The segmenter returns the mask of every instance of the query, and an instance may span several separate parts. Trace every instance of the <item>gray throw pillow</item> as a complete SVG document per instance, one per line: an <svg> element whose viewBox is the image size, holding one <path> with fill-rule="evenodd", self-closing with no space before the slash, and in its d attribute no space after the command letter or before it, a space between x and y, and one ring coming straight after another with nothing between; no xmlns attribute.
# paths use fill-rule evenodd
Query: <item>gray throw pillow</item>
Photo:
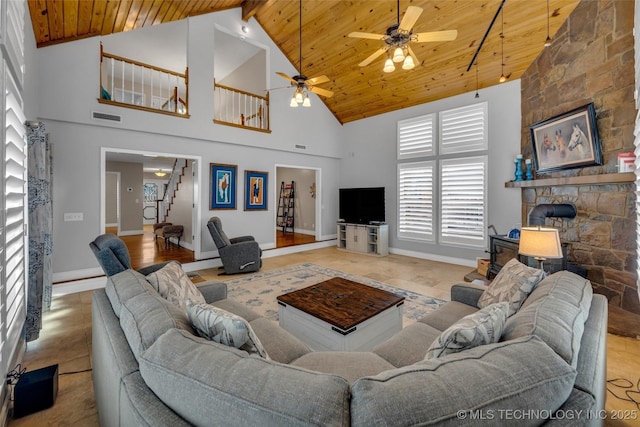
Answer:
<svg viewBox="0 0 640 427"><path fill-rule="evenodd" d="M250 354L256 354L268 360L269 358L263 346L248 322L241 317L217 307L204 303L194 303L191 301L187 301L186 310L194 330L203 338L246 351Z"/></svg>
<svg viewBox="0 0 640 427"><path fill-rule="evenodd" d="M538 283L543 277L544 272L540 269L529 267L523 264L514 258L505 264L478 300L477 307L482 308L498 302L509 302L509 308L508 316L515 314L519 309L524 301Z"/></svg>
<svg viewBox="0 0 640 427"><path fill-rule="evenodd" d="M147 279L158 293L165 299L175 305L184 309L188 300L199 303L205 303L206 301L201 293L188 277L179 263L175 261L171 261L159 270L147 275Z"/></svg>
<svg viewBox="0 0 640 427"><path fill-rule="evenodd" d="M498 342L501 336L506 319L509 306L508 302L500 302L488 306L474 313L464 317L445 330L430 346L424 360L434 359L448 354L460 352L467 349Z"/></svg>

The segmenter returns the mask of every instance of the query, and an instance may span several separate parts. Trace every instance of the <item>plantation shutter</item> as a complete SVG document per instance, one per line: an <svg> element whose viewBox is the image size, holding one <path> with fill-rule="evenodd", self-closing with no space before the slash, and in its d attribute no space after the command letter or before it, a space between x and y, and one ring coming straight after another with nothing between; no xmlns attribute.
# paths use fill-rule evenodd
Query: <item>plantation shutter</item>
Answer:
<svg viewBox="0 0 640 427"><path fill-rule="evenodd" d="M398 200L398 237L422 241L434 241L433 222L434 161L398 164L398 181L399 185Z"/></svg>
<svg viewBox="0 0 640 427"><path fill-rule="evenodd" d="M486 218L485 210L486 198L486 178L487 156L479 156L456 159L442 160L440 181L441 185L440 204L441 210L440 227L440 242L482 248L486 247L485 240Z"/></svg>
<svg viewBox="0 0 640 427"><path fill-rule="evenodd" d="M2 1L0 5L0 104L2 108L2 142L3 160L0 167L3 180L3 194L0 198L0 295L0 367L3 377L9 371L21 337L26 315L26 235L26 147L22 93L24 56L23 27L24 23L25 1ZM2 393L6 392L6 386L3 382Z"/></svg>
<svg viewBox="0 0 640 427"><path fill-rule="evenodd" d="M434 134L435 114L430 114L425 116L399 121L397 125L397 148L398 150L397 155L398 159L405 159L419 157L429 156L434 154Z"/></svg>
<svg viewBox="0 0 640 427"><path fill-rule="evenodd" d="M487 122L486 124L487 110L487 102L480 103L445 111L442 111L439 115L440 124L439 153L443 154L458 153L488 149Z"/></svg>

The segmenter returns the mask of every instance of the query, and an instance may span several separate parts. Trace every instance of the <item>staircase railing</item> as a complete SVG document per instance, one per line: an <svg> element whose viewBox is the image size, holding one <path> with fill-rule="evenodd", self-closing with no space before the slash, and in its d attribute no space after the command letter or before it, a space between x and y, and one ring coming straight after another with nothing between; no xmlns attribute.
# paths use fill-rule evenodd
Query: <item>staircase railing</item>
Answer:
<svg viewBox="0 0 640 427"><path fill-rule="evenodd" d="M238 89L218 84L214 81L214 123L265 132L271 132L269 126L269 93L267 92L265 96L258 95Z"/></svg>
<svg viewBox="0 0 640 427"><path fill-rule="evenodd" d="M101 44L100 49L100 94L98 101L102 103L188 118L189 114L188 101L188 67L184 73L180 73L104 52Z"/></svg>

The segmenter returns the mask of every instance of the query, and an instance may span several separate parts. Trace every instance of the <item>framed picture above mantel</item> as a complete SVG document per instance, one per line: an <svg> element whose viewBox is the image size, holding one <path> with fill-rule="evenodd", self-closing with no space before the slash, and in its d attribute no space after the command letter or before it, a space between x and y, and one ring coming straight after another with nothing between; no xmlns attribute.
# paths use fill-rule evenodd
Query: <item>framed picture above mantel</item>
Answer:
<svg viewBox="0 0 640 427"><path fill-rule="evenodd" d="M602 165L602 151L598 135L594 103L591 103L563 114L539 122L530 126L530 133L533 146L534 162L537 173L541 173L597 165Z"/></svg>

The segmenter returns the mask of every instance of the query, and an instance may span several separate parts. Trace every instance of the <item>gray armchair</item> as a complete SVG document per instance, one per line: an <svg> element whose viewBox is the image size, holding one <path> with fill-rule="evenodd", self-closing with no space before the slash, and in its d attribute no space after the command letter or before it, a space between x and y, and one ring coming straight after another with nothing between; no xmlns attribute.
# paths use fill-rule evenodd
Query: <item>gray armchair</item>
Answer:
<svg viewBox="0 0 640 427"><path fill-rule="evenodd" d="M262 265L261 257L262 251L258 244L252 236L243 236L229 239L222 229L221 220L217 217L213 217L208 220L207 226L219 253L223 266L225 274L231 274L253 272L258 271Z"/></svg>
<svg viewBox="0 0 640 427"><path fill-rule="evenodd" d="M91 249L103 270L108 277L131 268L130 256L127 248L125 244L120 238L113 234L102 234L89 244ZM163 267L167 262L144 267L138 271L146 276L147 275Z"/></svg>

